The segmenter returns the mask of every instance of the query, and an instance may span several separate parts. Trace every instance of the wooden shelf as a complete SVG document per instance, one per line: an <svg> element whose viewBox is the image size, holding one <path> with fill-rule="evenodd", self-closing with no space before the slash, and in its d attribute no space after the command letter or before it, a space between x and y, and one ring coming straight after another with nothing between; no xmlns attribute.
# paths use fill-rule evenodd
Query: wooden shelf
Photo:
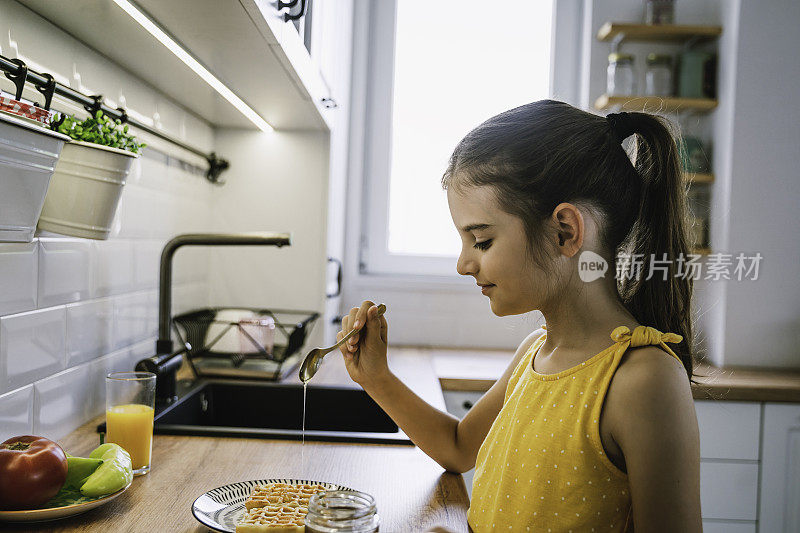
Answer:
<svg viewBox="0 0 800 533"><path fill-rule="evenodd" d="M685 178L689 181L693 183L713 183L714 179L714 174L710 173L685 173Z"/></svg>
<svg viewBox="0 0 800 533"><path fill-rule="evenodd" d="M677 97L633 96L614 96L603 94L596 100L594 105L597 110L604 110L621 109L627 111L642 111L650 113L662 113L690 111L701 112L707 112L713 110L718 104L716 99L681 98Z"/></svg>
<svg viewBox="0 0 800 533"><path fill-rule="evenodd" d="M615 39L633 41L656 42L675 42L682 43L694 40L708 40L716 38L722 33L722 28L718 26L692 25L651 25L607 22L598 30L597 39L601 41L614 41Z"/></svg>

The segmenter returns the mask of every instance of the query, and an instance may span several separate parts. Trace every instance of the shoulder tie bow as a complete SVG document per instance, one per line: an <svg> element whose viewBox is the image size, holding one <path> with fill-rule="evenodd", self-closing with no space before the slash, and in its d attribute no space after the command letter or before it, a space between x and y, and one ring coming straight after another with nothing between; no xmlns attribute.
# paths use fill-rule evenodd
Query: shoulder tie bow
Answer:
<svg viewBox="0 0 800 533"><path fill-rule="evenodd" d="M637 326L632 333L627 326L619 326L612 331L611 338L617 342L626 342L630 341L630 346L635 347L668 343L679 343L683 340L683 336L670 332L664 333L652 327L646 326Z"/></svg>

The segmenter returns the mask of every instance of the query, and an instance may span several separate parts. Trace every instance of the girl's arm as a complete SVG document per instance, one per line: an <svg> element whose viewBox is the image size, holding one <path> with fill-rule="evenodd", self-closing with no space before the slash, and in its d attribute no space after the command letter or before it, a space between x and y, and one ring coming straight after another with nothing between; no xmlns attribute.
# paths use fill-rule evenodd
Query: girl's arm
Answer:
<svg viewBox="0 0 800 533"><path fill-rule="evenodd" d="M376 317L377 309L372 302L365 301L360 308L353 308L348 316L343 318L342 329L337 335L338 340L357 323L366 329L352 336L354 351L341 347L346 367L351 378L362 386L365 390L409 437L416 445L445 469L457 473L466 472L474 466L478 450L502 406L506 387L511 374L522 356L542 330L536 332L523 341L509 366L503 375L473 407L461 421L448 413L439 410L427 403L412 391L389 370L386 360L388 325L384 316Z"/></svg>
<svg viewBox="0 0 800 533"><path fill-rule="evenodd" d="M682 364L657 347L643 347L628 351L613 380L606 399L606 409L613 439L622 451L630 483L635 531L652 532L702 532L699 487L699 431L689 382Z"/></svg>

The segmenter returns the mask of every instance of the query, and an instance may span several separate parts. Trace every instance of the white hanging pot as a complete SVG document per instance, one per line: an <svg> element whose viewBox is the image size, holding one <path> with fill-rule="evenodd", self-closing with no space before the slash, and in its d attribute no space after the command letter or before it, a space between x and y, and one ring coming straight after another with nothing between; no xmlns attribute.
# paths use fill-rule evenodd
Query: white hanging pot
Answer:
<svg viewBox="0 0 800 533"><path fill-rule="evenodd" d="M32 242L36 226L56 163L68 137L21 118L0 113L0 241L13 242Z"/></svg>
<svg viewBox="0 0 800 533"><path fill-rule="evenodd" d="M103 240L108 238L123 188L134 161L139 155L125 150L81 141L71 141L65 145L49 186L38 225L38 229L72 236Z"/></svg>

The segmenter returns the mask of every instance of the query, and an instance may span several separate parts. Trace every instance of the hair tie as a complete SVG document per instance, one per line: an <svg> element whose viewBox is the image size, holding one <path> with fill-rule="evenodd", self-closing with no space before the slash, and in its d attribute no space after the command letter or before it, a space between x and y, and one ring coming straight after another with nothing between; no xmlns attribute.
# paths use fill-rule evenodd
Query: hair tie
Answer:
<svg viewBox="0 0 800 533"><path fill-rule="evenodd" d="M620 143L626 138L636 133L635 119L634 119L633 115L627 112L621 112L619 113L613 113L606 116L606 119L609 123L615 136Z"/></svg>

